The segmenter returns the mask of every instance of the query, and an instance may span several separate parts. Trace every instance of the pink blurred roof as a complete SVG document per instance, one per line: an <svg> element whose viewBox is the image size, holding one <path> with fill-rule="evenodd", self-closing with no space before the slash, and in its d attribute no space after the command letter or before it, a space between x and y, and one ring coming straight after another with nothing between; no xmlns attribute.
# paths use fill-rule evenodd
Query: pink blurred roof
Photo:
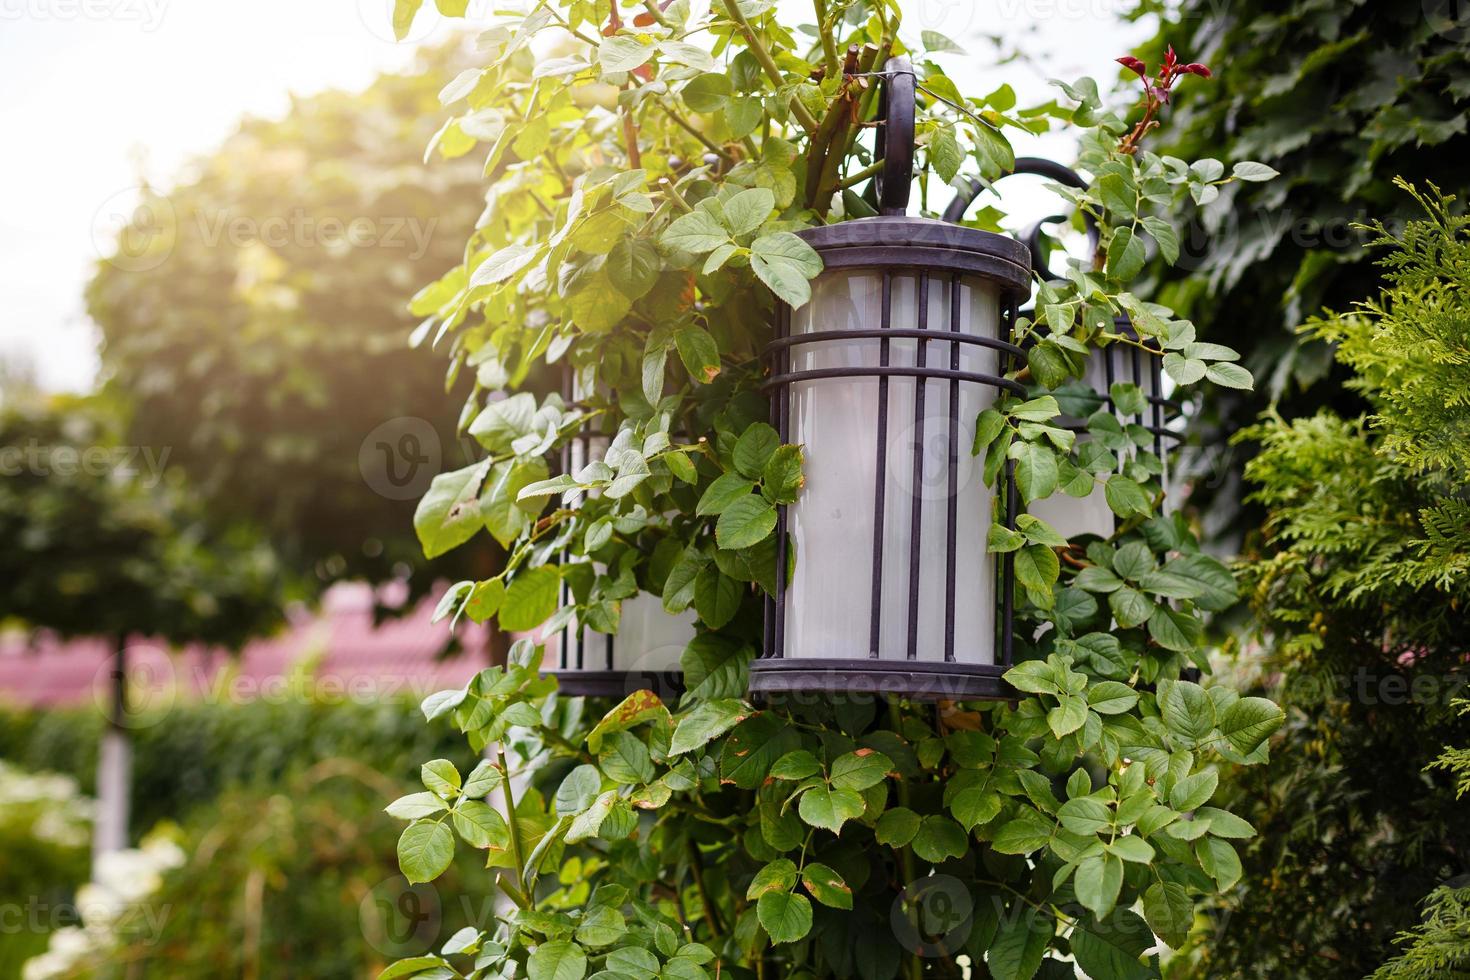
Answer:
<svg viewBox="0 0 1470 980"><path fill-rule="evenodd" d="M297 615L278 635L249 643L237 660L225 651L191 647L169 654L164 646L141 638L128 647L130 669L146 672L145 683L171 685L179 697L203 699L225 695L235 700L277 696L304 665L316 664L309 674L314 689L326 696L377 699L396 697L418 699L433 691L462 685L489 663L489 631L463 620L456 630L462 651L441 661L437 656L449 636L449 623L430 624L434 603L429 599L399 618L374 625L372 614L374 594L370 587L356 583L334 586L327 594L318 615ZM61 641L46 633L0 635L0 702L36 706L75 704L95 700L103 704L109 687L112 647L104 640Z"/></svg>

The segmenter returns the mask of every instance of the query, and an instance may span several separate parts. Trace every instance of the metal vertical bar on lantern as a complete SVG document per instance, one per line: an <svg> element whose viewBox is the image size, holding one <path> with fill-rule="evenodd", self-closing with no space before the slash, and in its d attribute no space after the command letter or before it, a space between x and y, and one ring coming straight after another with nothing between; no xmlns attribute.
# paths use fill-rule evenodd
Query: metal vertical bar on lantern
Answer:
<svg viewBox="0 0 1470 980"><path fill-rule="evenodd" d="M684 690L680 656L695 634L695 614L691 609L675 616L665 611L659 596L641 590L637 595L621 600L618 630L613 634L596 631L572 618L553 637L547 637L546 671L558 677L561 692L571 695L621 698L635 691L647 689L667 698ZM561 472L575 474L589 464L604 457L612 439L584 428L562 445ZM569 372L563 394L573 404L582 398ZM574 601L569 581L563 576L559 603L565 607Z"/></svg>
<svg viewBox="0 0 1470 980"><path fill-rule="evenodd" d="M1147 444L1166 466L1163 480L1167 480L1168 452L1183 436L1173 425L1182 415L1181 406L1166 393L1159 355L1147 355L1135 345L1140 338L1128 317L1122 315L1114 319L1114 331L1135 343L1116 342L1090 352L1081 382L1099 394L1076 411L1067 413L1054 424L1077 434L1080 441L1088 438L1087 415L1106 406L1125 427L1136 426L1135 444ZM1106 538L1114 534L1116 519L1100 484L1081 499L1060 493L1030 503L1028 513L1042 519L1070 540L1088 534ZM1020 157L1011 173L1043 176L1070 187L1085 190L1088 183L1073 169L1049 159ZM1132 383L1140 388L1146 400L1144 412L1129 417L1119 412L1110 394L1113 383ZM1053 278L1040 258L1042 225L1066 220L1064 215L1053 215L1035 224L1022 237L1030 246L1034 273L1042 280ZM945 220L959 221L984 188L979 182L972 182L944 211ZM1086 216L1090 248L1095 252L1098 238L1095 222ZM1157 344L1147 339L1142 343L1157 351ZM1120 471L1126 464L1126 459L1119 461Z"/></svg>
<svg viewBox="0 0 1470 980"><path fill-rule="evenodd" d="M779 509L776 594L766 599L766 648L751 669L751 691L765 694L810 691L872 692L922 698L970 699L1014 696L1001 677L1009 665L1011 568L986 549L991 521L1013 522L1017 499L1008 468L995 491L984 484L981 461L970 455L975 419L1005 390L1023 396L1025 388L1005 375L1024 355L1009 339L1014 309L1028 293L1030 256L1025 246L1007 237L905 214L912 176L915 76L904 58L887 63L877 149L885 164L878 188L881 215L799 232L822 257L825 270L813 281L811 301L797 309L781 306L768 354L773 418L784 442L804 445L806 485L798 502Z"/></svg>

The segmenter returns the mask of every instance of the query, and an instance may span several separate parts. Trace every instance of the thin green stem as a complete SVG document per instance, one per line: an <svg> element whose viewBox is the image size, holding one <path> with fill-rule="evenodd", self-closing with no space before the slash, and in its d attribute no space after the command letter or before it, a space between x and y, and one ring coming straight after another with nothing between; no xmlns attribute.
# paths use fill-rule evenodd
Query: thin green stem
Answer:
<svg viewBox="0 0 1470 980"><path fill-rule="evenodd" d="M839 189L848 189L869 179L881 173L884 165L881 161L872 164L842 179L838 185Z"/></svg>
<svg viewBox="0 0 1470 980"><path fill-rule="evenodd" d="M519 881L523 879L525 868L524 856L522 852L513 786L508 764L502 747L497 745L497 761L503 777L502 790L506 807L506 820L509 832L511 853L515 868L515 880Z"/></svg>
<svg viewBox="0 0 1470 980"><path fill-rule="evenodd" d="M737 0L724 0L724 6L729 16L743 35L751 52L767 75L778 88L785 86L786 80L768 50L761 41L740 9ZM819 124L808 109L794 95L790 102L792 113L805 131L810 135L818 130Z"/></svg>
<svg viewBox="0 0 1470 980"><path fill-rule="evenodd" d="M839 61L836 49L835 40L832 33L832 24L828 12L826 0L813 0L814 10L817 21L817 30L821 42L826 70L828 79L836 76L839 70Z"/></svg>

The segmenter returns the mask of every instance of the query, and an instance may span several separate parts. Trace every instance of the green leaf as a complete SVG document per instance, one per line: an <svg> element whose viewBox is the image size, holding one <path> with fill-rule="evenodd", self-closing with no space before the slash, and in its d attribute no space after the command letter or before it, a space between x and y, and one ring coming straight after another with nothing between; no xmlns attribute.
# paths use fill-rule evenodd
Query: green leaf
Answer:
<svg viewBox="0 0 1470 980"><path fill-rule="evenodd" d="M559 815L571 816L588 809L601 791L601 775L597 767L590 764L582 764L573 769L563 780L554 797L554 810Z"/></svg>
<svg viewBox="0 0 1470 980"><path fill-rule="evenodd" d="M1036 974L1055 933L1054 922L1049 913L1033 909L1018 901L1017 907L1008 914L1001 916L999 928L987 954L986 965L994 980L1031 980Z"/></svg>
<svg viewBox="0 0 1470 980"><path fill-rule="evenodd" d="M491 255L475 269L469 280L469 287L475 287L496 284L507 281L529 266L537 257L540 251L539 246L512 244L501 249Z"/></svg>
<svg viewBox="0 0 1470 980"><path fill-rule="evenodd" d="M968 850L969 837L964 828L950 817L936 814L923 817L919 828L910 845L917 856L932 863L939 863L949 858L962 857Z"/></svg>
<svg viewBox="0 0 1470 980"><path fill-rule="evenodd" d="M1234 389L1253 390L1253 378L1249 371L1240 365L1226 362L1210 363L1205 371L1205 377L1215 384Z"/></svg>
<svg viewBox="0 0 1470 980"><path fill-rule="evenodd" d="M751 495L735 501L723 510L716 525L716 540L721 549L736 550L753 546L763 540L774 530L777 516L775 506L759 496Z"/></svg>
<svg viewBox="0 0 1470 980"><path fill-rule="evenodd" d="M853 906L852 891L838 872L826 865L816 862L810 862L802 869L801 880L812 897L822 904L832 908L851 910Z"/></svg>
<svg viewBox="0 0 1470 980"><path fill-rule="evenodd" d="M1017 486L1025 503L1050 496L1056 489L1058 481L1058 467L1056 455L1051 449L1037 443L1015 442L1009 452L1016 461L1015 474Z"/></svg>
<svg viewBox="0 0 1470 980"><path fill-rule="evenodd" d="M1186 358L1177 352L1171 351L1164 355L1162 365L1165 372L1180 386L1194 384L1206 376L1208 365L1204 360L1197 358Z"/></svg>
<svg viewBox="0 0 1470 980"><path fill-rule="evenodd" d="M598 906L589 909L577 929L575 935L577 942L583 945L595 947L609 946L623 938L627 932L627 926L623 916L618 910L607 906Z"/></svg>
<svg viewBox="0 0 1470 980"><path fill-rule="evenodd" d="M565 837L567 843L577 843L597 836L618 798L617 791L609 790L600 794L591 805L576 816L568 826Z"/></svg>
<svg viewBox="0 0 1470 980"><path fill-rule="evenodd" d="M452 860L454 848L453 836L446 824L430 821L420 821L409 825L400 836L397 846L397 855L400 869L410 883L421 883L433 880L447 869Z"/></svg>
<svg viewBox="0 0 1470 980"><path fill-rule="evenodd" d="M766 463L761 475L764 495L774 503L783 504L795 503L805 481L802 471L803 455L801 447L793 445L779 447Z"/></svg>
<svg viewBox="0 0 1470 980"><path fill-rule="evenodd" d="M721 372L721 362L718 347L712 335L702 327L694 324L684 324L674 332L674 341L681 360L691 377L702 383L711 383Z"/></svg>
<svg viewBox="0 0 1470 980"><path fill-rule="evenodd" d="M731 235L738 237L754 231L762 225L775 208L775 198L772 191L764 187L755 187L738 192L724 202L725 224Z"/></svg>
<svg viewBox="0 0 1470 980"><path fill-rule="evenodd" d="M681 719L672 737L668 754L672 756L686 753L703 746L731 728L750 713L744 704L736 699L721 699L703 702Z"/></svg>
<svg viewBox="0 0 1470 980"><path fill-rule="evenodd" d="M952 53L963 55L967 53L964 48L940 32L932 30L921 30L921 41L925 50L930 53Z"/></svg>
<svg viewBox="0 0 1470 980"><path fill-rule="evenodd" d="M1179 238L1175 229L1169 222L1157 217L1143 217L1141 221L1143 228L1155 241L1159 248L1160 253L1167 263L1172 265L1178 260L1180 248Z"/></svg>
<svg viewBox="0 0 1470 980"><path fill-rule="evenodd" d="M1000 827L992 844L995 850L1004 854L1027 854L1049 844L1056 829L1054 821L1037 811L1028 808L1022 810L1019 816Z"/></svg>
<svg viewBox="0 0 1470 980"><path fill-rule="evenodd" d="M586 974L586 955L577 944L567 941L557 941L540 944L527 959L527 973L530 980L583 980Z"/></svg>
<svg viewBox="0 0 1470 980"><path fill-rule="evenodd" d="M886 755L870 749L860 749L855 752L845 754L837 758L833 763L830 776L830 783L834 788L861 791L881 783L894 765Z"/></svg>
<svg viewBox="0 0 1470 980"><path fill-rule="evenodd" d="M503 776L499 768L490 759L482 759L465 779L461 790L466 799L480 799L498 787L503 782Z"/></svg>
<svg viewBox="0 0 1470 980"><path fill-rule="evenodd" d="M662 260L655 245L646 239L627 237L619 240L609 253L605 268L614 286L630 299L636 300L647 294L656 282L662 268Z"/></svg>
<svg viewBox="0 0 1470 980"><path fill-rule="evenodd" d="M1142 487L1136 482L1124 476L1116 474L1108 478L1104 488L1105 499L1113 513L1125 519L1134 516L1148 516L1152 510L1150 502Z"/></svg>
<svg viewBox="0 0 1470 980"><path fill-rule="evenodd" d="M1240 180L1257 182L1262 181L1268 181L1279 176L1279 172L1267 165L1252 161L1243 161L1235 164L1232 169L1232 176Z"/></svg>
<svg viewBox="0 0 1470 980"><path fill-rule="evenodd" d="M1148 257L1144 242L1127 227L1121 227L1116 230L1107 250L1106 261L1107 274L1115 278L1126 281L1133 279L1142 269Z"/></svg>
<svg viewBox="0 0 1470 980"><path fill-rule="evenodd" d="M600 42L598 50L598 61L605 73L628 72L643 65L652 57L654 50L652 45L643 44L635 38L620 35L605 38Z"/></svg>
<svg viewBox="0 0 1470 980"><path fill-rule="evenodd" d="M898 807L884 812L878 821L875 830L875 838L879 843L894 847L901 847L910 843L919 830L921 820L918 814L908 808Z"/></svg>
<svg viewBox="0 0 1470 980"><path fill-rule="evenodd" d="M1219 722L1219 731L1235 749L1243 755L1249 754L1261 745L1284 721L1284 711L1274 703L1261 697L1248 697L1240 699L1228 708Z"/></svg>
<svg viewBox="0 0 1470 980"><path fill-rule="evenodd" d="M781 756L771 767L770 775L774 778L789 781L798 781L818 774L822 771L820 763L809 750L795 750Z"/></svg>
<svg viewBox="0 0 1470 980"><path fill-rule="evenodd" d="M742 583L724 575L716 564L709 564L696 576L694 604L701 621L711 629L718 630L730 622L738 612L746 591Z"/></svg>
<svg viewBox="0 0 1470 980"><path fill-rule="evenodd" d="M605 776L623 785L636 785L652 782L656 775L648 748L641 739L629 732L617 732L604 741L603 750L599 755L599 764Z"/></svg>
<svg viewBox="0 0 1470 980"><path fill-rule="evenodd" d="M747 900L756 900L762 895L772 892L788 892L794 889L798 879L798 871L796 866L789 858L779 858L766 864L756 873L747 889L745 896Z"/></svg>
<svg viewBox="0 0 1470 980"><path fill-rule="evenodd" d="M1256 835L1256 830L1249 822L1225 810L1212 807L1199 807L1195 817L1209 819L1209 833L1218 837L1237 839L1248 839Z"/></svg>
<svg viewBox="0 0 1470 980"><path fill-rule="evenodd" d="M773 893L762 894L757 904L757 919L775 944L795 942L805 937L812 927L812 911L810 902L803 896L792 893Z"/></svg>
<svg viewBox="0 0 1470 980"><path fill-rule="evenodd" d="M420 956L397 961L386 968L378 974L376 980L397 980L419 974L433 968L449 969L447 962L438 956Z"/></svg>
<svg viewBox="0 0 1470 980"><path fill-rule="evenodd" d="M947 184L954 180L964 162L966 155L957 138L952 127L942 124L931 135L928 147L928 159L938 176Z"/></svg>
<svg viewBox="0 0 1470 980"><path fill-rule="evenodd" d="M1188 612L1175 610L1165 605L1155 607L1148 621L1149 634L1159 645L1167 649L1179 652L1188 652L1197 648L1203 640L1203 625L1197 617Z"/></svg>
<svg viewBox="0 0 1470 980"><path fill-rule="evenodd" d="M427 789L444 799L450 799L458 795L461 785L461 777L453 763L443 759L436 759L421 765L421 780Z"/></svg>
<svg viewBox="0 0 1470 980"><path fill-rule="evenodd" d="M1048 726L1057 738L1061 738L1082 728L1088 718L1088 706L1083 698L1069 694L1062 694L1059 699L1059 704L1048 712L1047 717Z"/></svg>
<svg viewBox="0 0 1470 980"><path fill-rule="evenodd" d="M502 629L511 632L527 632L535 629L552 616L557 608L560 577L556 567L542 566L520 572L507 589L505 599L499 614L499 623Z"/></svg>
<svg viewBox="0 0 1470 980"><path fill-rule="evenodd" d="M1143 593L1125 586L1107 597L1108 608L1113 611L1113 617L1123 629L1132 629L1136 626L1142 626L1154 612L1154 606Z"/></svg>
<svg viewBox="0 0 1470 980"><path fill-rule="evenodd" d="M798 804L798 813L802 821L812 826L838 833L843 823L861 816L865 808L863 797L853 790L835 790L823 784L812 787L803 793Z"/></svg>
<svg viewBox="0 0 1470 980"><path fill-rule="evenodd" d="M722 749L720 761L720 779L743 789L758 789L769 776L774 776L774 766L783 759L802 754L789 751L801 742L796 732L777 715L770 712L762 712L743 721L733 731Z"/></svg>
<svg viewBox="0 0 1470 980"><path fill-rule="evenodd" d="M719 515L730 505L741 498L751 495L755 488L755 482L744 478L740 474L731 472L721 475L709 486L701 497L696 507L696 514L700 516Z"/></svg>
<svg viewBox="0 0 1470 980"><path fill-rule="evenodd" d="M422 4L422 0L395 0L392 16L392 24L396 41L402 41L407 37L415 17Z"/></svg>
<svg viewBox="0 0 1470 980"><path fill-rule="evenodd" d="M709 113L718 111L727 105L733 90L728 76L722 73L711 72L697 76L684 85L681 94L684 102L691 110L701 113Z"/></svg>
<svg viewBox="0 0 1470 980"><path fill-rule="evenodd" d="M428 490L418 503L414 518L415 532L427 558L437 557L468 541L482 526L478 496L481 484L489 468L488 459L470 466L434 477Z"/></svg>
<svg viewBox="0 0 1470 980"><path fill-rule="evenodd" d="M763 422L756 422L748 426L738 439L733 451L733 460L740 473L752 479L760 479L765 467L780 445L780 438L775 429Z"/></svg>
<svg viewBox="0 0 1470 980"><path fill-rule="evenodd" d="M1209 768L1177 780L1171 790L1169 801L1176 811L1186 812L1204 805L1213 795L1218 785L1218 775L1215 769Z"/></svg>
<svg viewBox="0 0 1470 980"><path fill-rule="evenodd" d="M1123 861L1110 854L1101 854L1082 859L1074 876L1074 886L1079 901L1099 918L1105 918L1113 909L1119 896L1123 879Z"/></svg>
<svg viewBox="0 0 1470 980"><path fill-rule="evenodd" d="M647 949L635 945L614 950L608 954L605 962L606 970L621 980L626 977L632 980L654 980L658 975L660 968L658 959Z"/></svg>
<svg viewBox="0 0 1470 980"><path fill-rule="evenodd" d="M1059 574L1060 564L1058 556L1052 548L1042 545L1029 545L1016 553L1014 568L1017 581L1034 592L1048 595Z"/></svg>
<svg viewBox="0 0 1470 980"><path fill-rule="evenodd" d="M1126 684L1114 681L1101 681L1089 688L1087 694L1088 706L1100 714L1109 715L1126 713L1138 702L1138 694Z"/></svg>
<svg viewBox="0 0 1470 980"><path fill-rule="evenodd" d="M1238 855L1232 846L1224 840L1216 837L1205 837L1196 841L1194 847L1196 856L1205 872L1213 878L1222 892L1231 888L1241 878L1242 868Z"/></svg>
<svg viewBox="0 0 1470 980"><path fill-rule="evenodd" d="M507 824L501 814L482 801L476 800L466 800L457 805L451 817L455 829L466 843L477 849L486 849L491 847L506 848L509 843L509 832Z"/></svg>
<svg viewBox="0 0 1470 980"><path fill-rule="evenodd" d="M384 809L389 815L399 819L412 820L429 816L447 809L446 802L432 792L419 792L400 797Z"/></svg>
<svg viewBox="0 0 1470 980"><path fill-rule="evenodd" d="M1170 946L1177 949L1186 942L1193 923L1193 906L1186 888L1181 884L1170 881L1155 882L1143 894L1143 913L1148 924L1155 933Z"/></svg>
<svg viewBox="0 0 1470 980"><path fill-rule="evenodd" d="M810 298L810 281L822 271L823 263L817 252L795 234L788 232L778 232L759 237L752 245L751 264L758 277L781 299L794 308L802 307Z"/></svg>
<svg viewBox="0 0 1470 980"><path fill-rule="evenodd" d="M1125 909L1116 912L1103 923L1081 922L1071 935L1069 942L1075 959L1089 977L1110 980L1143 980L1159 975L1152 967L1144 965L1139 958L1155 945L1154 937L1144 922L1134 913Z"/></svg>
<svg viewBox="0 0 1470 980"><path fill-rule="evenodd" d="M1087 836L1095 835L1106 830L1112 826L1112 814L1106 805L1099 800L1090 796L1079 796L1065 802L1058 810L1057 816L1063 827L1072 833Z"/></svg>
<svg viewBox="0 0 1470 980"><path fill-rule="evenodd" d="M697 210L675 219L660 237L660 243L671 249L698 254L703 254L729 242L729 233L708 211Z"/></svg>
<svg viewBox="0 0 1470 980"><path fill-rule="evenodd" d="M1004 674L1004 679L1018 690L1030 693L1056 694L1060 691L1055 673L1050 665L1044 661L1033 660L1023 662L1013 667Z"/></svg>

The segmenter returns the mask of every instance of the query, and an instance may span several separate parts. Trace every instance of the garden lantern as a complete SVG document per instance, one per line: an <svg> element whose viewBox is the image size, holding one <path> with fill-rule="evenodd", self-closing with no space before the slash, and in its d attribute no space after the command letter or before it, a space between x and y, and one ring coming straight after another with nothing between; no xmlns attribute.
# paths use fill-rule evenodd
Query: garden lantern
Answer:
<svg viewBox="0 0 1470 980"><path fill-rule="evenodd" d="M1133 344L1116 342L1090 351L1084 370L1082 385L1100 394L1074 396L1062 406L1069 410L1056 424L1088 439L1086 418L1106 406L1125 427L1132 427L1166 466L1160 481L1167 484L1168 453L1183 436L1170 425L1181 416L1180 404L1168 397L1159 355L1147 353ZM1105 538L1114 534L1116 518L1106 500L1100 483L1086 497L1076 498L1059 492L1030 504L1027 512L1043 520L1070 540L1088 534ZM1086 190L1087 182L1070 167L1046 159L1025 157L1017 159L1013 173L1047 177L1063 185ZM1066 220L1062 214L1042 219L1021 235L1032 253L1033 270L1039 279L1054 278L1042 260L1042 226ZM1141 390L1146 399L1144 411L1129 416L1118 411L1108 393L1114 383L1132 383ZM973 180L944 211L945 220L958 222L985 187ZM1114 332L1138 342L1139 335L1125 315L1114 320ZM1085 216L1090 252L1096 252L1098 234L1092 216Z"/></svg>
<svg viewBox="0 0 1470 980"><path fill-rule="evenodd" d="M691 609L677 615L665 612L660 597L644 591L620 601L619 627L615 633L600 632L572 618L548 642L547 671L558 677L561 691L572 696L622 697L638 690L651 690L665 700L683 690L681 653L695 636L695 614ZM562 472L574 474L591 462L605 458L611 439L582 429L562 449ZM570 585L564 579L561 588L561 606L572 605Z"/></svg>
<svg viewBox="0 0 1470 980"><path fill-rule="evenodd" d="M1011 662L1012 558L988 553L987 537L992 518L1013 527L1018 501L1009 464L992 492L971 449L975 419L1005 389L1024 396L1024 386L1003 376L1025 356L1009 341L1017 304L1028 295L1030 256L1025 246L1008 237L905 214L912 176L915 78L906 59L894 58L885 65L882 114L876 148L885 165L877 187L881 215L800 232L825 262L808 303L797 309L778 306L775 338L767 350L772 417L783 442L804 445L806 485L798 502L778 509L776 594L766 599L763 654L752 666L751 690L758 693L871 692L922 698L995 698L1011 694L1001 677Z"/></svg>

